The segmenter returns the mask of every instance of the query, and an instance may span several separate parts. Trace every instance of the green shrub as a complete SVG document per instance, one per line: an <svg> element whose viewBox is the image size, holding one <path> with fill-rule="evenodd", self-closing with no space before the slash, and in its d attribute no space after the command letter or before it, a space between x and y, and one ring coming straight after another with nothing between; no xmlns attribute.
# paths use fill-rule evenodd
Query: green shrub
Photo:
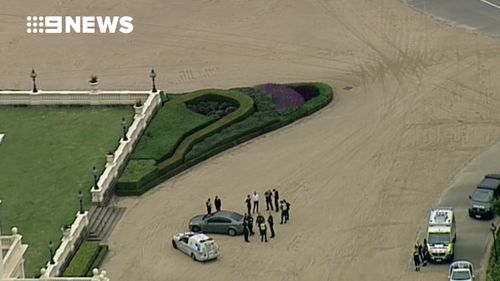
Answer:
<svg viewBox="0 0 500 281"><path fill-rule="evenodd" d="M79 277L86 276L93 264L98 255L100 250L100 246L98 243L84 242L79 248L62 276L69 277Z"/></svg>
<svg viewBox="0 0 500 281"><path fill-rule="evenodd" d="M187 136L213 122L214 120L206 116L199 114L187 109L183 103L173 101L162 107L145 131L130 158L135 160L146 159L153 159L158 163L170 157L179 143Z"/></svg>
<svg viewBox="0 0 500 281"><path fill-rule="evenodd" d="M99 246L99 251L94 261L87 272L85 276L87 276L89 277L93 275L91 271L95 268L99 268L103 262L109 250L109 246L104 244Z"/></svg>

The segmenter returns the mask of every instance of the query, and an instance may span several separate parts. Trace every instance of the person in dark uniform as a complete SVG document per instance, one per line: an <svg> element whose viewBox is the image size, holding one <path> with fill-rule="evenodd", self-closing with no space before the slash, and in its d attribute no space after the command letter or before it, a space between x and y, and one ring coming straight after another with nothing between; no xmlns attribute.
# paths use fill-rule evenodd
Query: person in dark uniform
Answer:
<svg viewBox="0 0 500 281"><path fill-rule="evenodd" d="M416 244L417 249L420 259L421 263L423 263L423 254L422 249L423 251L422 245L418 240Z"/></svg>
<svg viewBox="0 0 500 281"><path fill-rule="evenodd" d="M256 219L256 224L258 225L262 223L265 223L265 220L264 216L262 216L259 212L258 215Z"/></svg>
<svg viewBox="0 0 500 281"><path fill-rule="evenodd" d="M250 242L248 238L249 238L248 220L248 216L245 212L243 224L243 229L244 241L248 243L249 242Z"/></svg>
<svg viewBox="0 0 500 281"><path fill-rule="evenodd" d="M246 199L245 201L247 209L249 216L251 213L251 199L249 194L248 194Z"/></svg>
<svg viewBox="0 0 500 281"><path fill-rule="evenodd" d="M207 213L209 216L211 213L211 208L212 208L210 199L209 197L206 203Z"/></svg>
<svg viewBox="0 0 500 281"><path fill-rule="evenodd" d="M258 224L260 232L261 240L261 242L268 242L267 237L267 227L265 221L264 223Z"/></svg>
<svg viewBox="0 0 500 281"><path fill-rule="evenodd" d="M276 212L279 212L279 192L275 189L273 189L274 194L274 198L275 208Z"/></svg>
<svg viewBox="0 0 500 281"><path fill-rule="evenodd" d="M416 245L413 253L413 257L415 266L415 271L420 271L420 256L418 252L418 248Z"/></svg>
<svg viewBox="0 0 500 281"><path fill-rule="evenodd" d="M288 202L289 201L283 200L285 202L286 206L285 220L285 224L289 219L290 211L290 206L292 205Z"/></svg>
<svg viewBox="0 0 500 281"><path fill-rule="evenodd" d="M266 211L270 210L269 209L273 210L272 195L272 194L271 190L269 190L265 192L266 207Z"/></svg>
<svg viewBox="0 0 500 281"><path fill-rule="evenodd" d="M280 224L283 224L284 220L286 224L286 203L285 205L284 200L281 200L280 202L281 216L281 220Z"/></svg>
<svg viewBox="0 0 500 281"><path fill-rule="evenodd" d="M270 211L269 214L267 221L268 221L268 222L271 233L271 234L270 238L274 238L275 236L274 227L273 229L274 224L273 217Z"/></svg>
<svg viewBox="0 0 500 281"><path fill-rule="evenodd" d="M214 201L215 207L217 212L221 211L221 199L217 196L216 195Z"/></svg>
<svg viewBox="0 0 500 281"><path fill-rule="evenodd" d="M428 250L427 240L424 237L422 248L422 254L421 258L422 262L422 266L426 266L427 265L429 253Z"/></svg>
<svg viewBox="0 0 500 281"><path fill-rule="evenodd" d="M248 226L250 234L250 236L253 236L254 235L253 226L253 216L252 218L251 213L249 213L248 218Z"/></svg>

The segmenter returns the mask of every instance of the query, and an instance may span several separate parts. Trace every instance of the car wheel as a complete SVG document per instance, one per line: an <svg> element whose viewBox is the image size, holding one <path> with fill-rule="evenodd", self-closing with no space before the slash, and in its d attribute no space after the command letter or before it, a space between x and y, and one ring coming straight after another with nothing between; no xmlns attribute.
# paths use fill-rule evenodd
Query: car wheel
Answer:
<svg viewBox="0 0 500 281"><path fill-rule="evenodd" d="M236 234L236 230L231 228L228 230L228 235L233 236L237 235Z"/></svg>
<svg viewBox="0 0 500 281"><path fill-rule="evenodd" d="M195 257L194 253L191 253L190 255L193 260L196 261L197 261L196 256Z"/></svg>
<svg viewBox="0 0 500 281"><path fill-rule="evenodd" d="M174 249L177 249L177 246L175 241L173 239L172 241L172 245Z"/></svg>
<svg viewBox="0 0 500 281"><path fill-rule="evenodd" d="M193 232L200 232L200 230L201 230L199 226L192 226L191 229Z"/></svg>

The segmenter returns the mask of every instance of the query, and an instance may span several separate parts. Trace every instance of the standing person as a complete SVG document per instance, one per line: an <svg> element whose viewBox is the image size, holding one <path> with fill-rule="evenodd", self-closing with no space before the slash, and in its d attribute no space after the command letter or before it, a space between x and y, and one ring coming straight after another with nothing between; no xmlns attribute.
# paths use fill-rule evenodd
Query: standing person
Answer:
<svg viewBox="0 0 500 281"><path fill-rule="evenodd" d="M275 208L276 212L279 212L279 203L278 205L279 199L279 192L275 189L273 189L274 194L274 198Z"/></svg>
<svg viewBox="0 0 500 281"><path fill-rule="evenodd" d="M248 216L245 212L243 224L243 229L244 241L248 243L249 242L250 242L248 238L249 238L248 220Z"/></svg>
<svg viewBox="0 0 500 281"><path fill-rule="evenodd" d="M284 201L285 200L281 200L280 202L281 216L281 220L280 224L283 224L284 220L286 224L286 205Z"/></svg>
<svg viewBox="0 0 500 281"><path fill-rule="evenodd" d="M291 204L288 201L284 200L283 201L285 202L286 206L285 220L285 224L289 219L290 209Z"/></svg>
<svg viewBox="0 0 500 281"><path fill-rule="evenodd" d="M250 236L253 236L254 235L253 226L253 218L250 213L248 216L248 226L250 234Z"/></svg>
<svg viewBox="0 0 500 281"><path fill-rule="evenodd" d="M422 243L421 245L419 241L417 241L416 245L419 256L420 258L422 264L423 262L423 252Z"/></svg>
<svg viewBox="0 0 500 281"><path fill-rule="evenodd" d="M255 190L253 194L252 193L253 209L253 213L259 212L259 196L257 192Z"/></svg>
<svg viewBox="0 0 500 281"><path fill-rule="evenodd" d="M272 194L271 190L269 190L265 192L266 207L266 211L270 210L269 209L273 210L272 198Z"/></svg>
<svg viewBox="0 0 500 281"><path fill-rule="evenodd" d="M415 267L415 271L420 271L420 258L417 247L416 245L415 248L413 252L413 256Z"/></svg>
<svg viewBox="0 0 500 281"><path fill-rule="evenodd" d="M207 213L209 216L211 213L211 206L212 208L210 199L209 197L206 203Z"/></svg>
<svg viewBox="0 0 500 281"><path fill-rule="evenodd" d="M267 221L268 221L268 222L271 233L271 234L270 238L274 238L275 236L274 227L273 229L274 224L273 217L270 211L269 214Z"/></svg>
<svg viewBox="0 0 500 281"><path fill-rule="evenodd" d="M261 242L265 242L264 241L267 243L268 242L267 237L267 227L265 222L260 224L259 225L260 234L261 238Z"/></svg>
<svg viewBox="0 0 500 281"><path fill-rule="evenodd" d="M427 241L424 237L423 243L422 258L421 256L422 262L422 266L426 266L427 265L429 252L428 251Z"/></svg>
<svg viewBox="0 0 500 281"><path fill-rule="evenodd" d="M214 202L216 210L216 212L222 211L221 210L221 199L217 196L215 196Z"/></svg>
<svg viewBox="0 0 500 281"><path fill-rule="evenodd" d="M256 219L257 226L258 225L262 223L265 223L265 219L264 216L263 216L259 213Z"/></svg>
<svg viewBox="0 0 500 281"><path fill-rule="evenodd" d="M246 199L245 201L248 213L249 216L251 213L251 201L250 194L248 194Z"/></svg>

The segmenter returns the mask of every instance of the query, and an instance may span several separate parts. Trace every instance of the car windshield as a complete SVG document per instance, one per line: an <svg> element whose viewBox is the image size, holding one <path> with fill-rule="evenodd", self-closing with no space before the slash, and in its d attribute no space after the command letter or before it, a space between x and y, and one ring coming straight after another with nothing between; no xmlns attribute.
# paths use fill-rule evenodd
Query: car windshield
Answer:
<svg viewBox="0 0 500 281"><path fill-rule="evenodd" d="M243 219L243 216L237 213L231 213L230 216L231 218L237 221L241 221L239 220Z"/></svg>
<svg viewBox="0 0 500 281"><path fill-rule="evenodd" d="M470 273L467 271L455 271L452 273L451 280L470 280L471 278Z"/></svg>
<svg viewBox="0 0 500 281"><path fill-rule="evenodd" d="M472 200L479 202L490 202L493 196L493 191L489 190L480 189L476 189L472 196Z"/></svg>
<svg viewBox="0 0 500 281"><path fill-rule="evenodd" d="M429 244L449 244L450 240L450 234L448 233L430 233L428 234L428 238L427 240Z"/></svg>

